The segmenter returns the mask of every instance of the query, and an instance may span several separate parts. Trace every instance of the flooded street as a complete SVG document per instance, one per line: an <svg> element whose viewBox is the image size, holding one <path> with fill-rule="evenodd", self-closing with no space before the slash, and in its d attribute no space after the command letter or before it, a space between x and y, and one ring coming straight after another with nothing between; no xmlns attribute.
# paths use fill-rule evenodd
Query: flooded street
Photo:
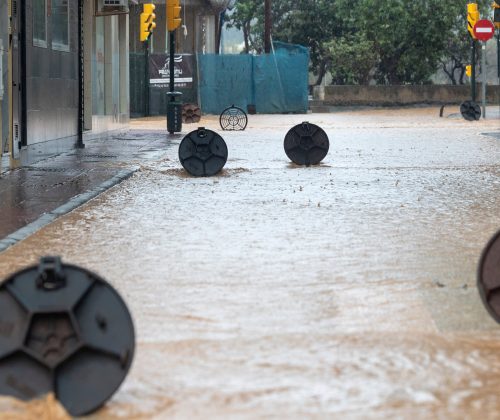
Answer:
<svg viewBox="0 0 500 420"><path fill-rule="evenodd" d="M229 159L223 173L211 178L192 178L182 169L176 152L183 135L177 135L160 160L145 163L132 177L0 254L0 278L38 260L41 255L61 255L64 260L101 274L122 294L134 318L137 336L136 358L122 388L90 419L239 418L387 418L492 419L500 417L500 328L485 311L475 285L478 259L487 241L500 227L500 119L469 123L457 118L438 118L437 108L350 111L333 114L251 116L245 132L221 132L216 117L205 118L202 125L218 131L228 143ZM290 163L282 147L287 130L304 120L320 125L330 137L330 152L319 167L302 168ZM0 399L0 408L15 418L30 418L31 404L20 409L17 403ZM131 130L158 129L166 133L164 120L132 121ZM184 135L198 125L184 126Z"/></svg>

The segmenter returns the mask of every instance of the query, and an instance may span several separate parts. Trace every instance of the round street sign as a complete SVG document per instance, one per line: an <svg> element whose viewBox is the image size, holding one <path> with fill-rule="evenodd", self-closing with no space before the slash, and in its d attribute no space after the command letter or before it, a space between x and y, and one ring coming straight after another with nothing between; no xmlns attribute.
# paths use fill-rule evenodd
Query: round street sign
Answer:
<svg viewBox="0 0 500 420"><path fill-rule="evenodd" d="M495 28L494 24L489 20L483 19L478 21L477 21L473 29L474 34L477 39L481 41L486 42L494 36Z"/></svg>

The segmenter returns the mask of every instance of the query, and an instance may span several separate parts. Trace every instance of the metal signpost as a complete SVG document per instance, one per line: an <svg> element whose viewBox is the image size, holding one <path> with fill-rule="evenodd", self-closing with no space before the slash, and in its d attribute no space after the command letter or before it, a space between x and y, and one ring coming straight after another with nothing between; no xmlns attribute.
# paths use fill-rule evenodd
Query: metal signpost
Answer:
<svg viewBox="0 0 500 420"><path fill-rule="evenodd" d="M486 19L483 19L476 22L473 29L473 34L477 40L482 41L481 60L481 67L483 83L482 84L482 98L483 118L487 117L486 116L486 86L487 82L486 67L486 42L494 36L495 28L494 24L490 21Z"/></svg>

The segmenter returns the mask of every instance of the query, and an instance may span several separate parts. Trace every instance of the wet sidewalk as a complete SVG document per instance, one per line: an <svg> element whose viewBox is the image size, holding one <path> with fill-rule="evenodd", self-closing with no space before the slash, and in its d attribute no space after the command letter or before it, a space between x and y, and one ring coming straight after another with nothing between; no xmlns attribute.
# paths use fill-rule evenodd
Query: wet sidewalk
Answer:
<svg viewBox="0 0 500 420"><path fill-rule="evenodd" d="M166 130L131 129L107 137L85 141L85 149L76 149L22 168L0 172L0 251L32 233L59 216L70 211L134 173L145 162L160 159L170 145ZM24 232L17 232L22 228L26 228Z"/></svg>

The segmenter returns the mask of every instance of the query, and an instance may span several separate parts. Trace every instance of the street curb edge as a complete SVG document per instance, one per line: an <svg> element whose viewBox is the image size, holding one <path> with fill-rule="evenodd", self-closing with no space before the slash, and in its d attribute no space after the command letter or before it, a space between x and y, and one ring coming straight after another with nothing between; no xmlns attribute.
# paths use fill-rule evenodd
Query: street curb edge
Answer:
<svg viewBox="0 0 500 420"><path fill-rule="evenodd" d="M116 185L130 177L139 170L139 166L133 168L119 171L116 175L100 184L91 190L73 197L67 202L48 213L42 214L39 218L25 226L10 234L0 241L0 254L13 245L25 239L62 216L74 210Z"/></svg>

